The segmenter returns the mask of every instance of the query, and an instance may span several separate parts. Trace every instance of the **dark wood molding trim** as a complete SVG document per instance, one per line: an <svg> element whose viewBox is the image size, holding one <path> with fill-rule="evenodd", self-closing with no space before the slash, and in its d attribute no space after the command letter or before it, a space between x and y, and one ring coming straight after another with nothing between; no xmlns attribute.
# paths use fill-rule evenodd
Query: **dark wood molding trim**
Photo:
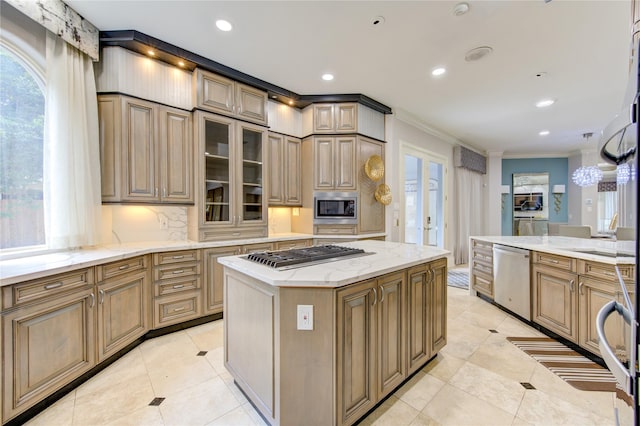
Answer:
<svg viewBox="0 0 640 426"><path fill-rule="evenodd" d="M196 68L201 68L265 91L269 94L269 99L287 104L292 100L296 108L303 108L313 103L329 102L333 103L356 102L384 114L392 114L391 108L363 94L337 94L315 95L301 95L252 76L230 67L150 36L134 30L100 31L100 46L118 46L146 56L151 48L154 52L154 58L183 69L192 71ZM179 60L183 62L183 66L178 65Z"/></svg>

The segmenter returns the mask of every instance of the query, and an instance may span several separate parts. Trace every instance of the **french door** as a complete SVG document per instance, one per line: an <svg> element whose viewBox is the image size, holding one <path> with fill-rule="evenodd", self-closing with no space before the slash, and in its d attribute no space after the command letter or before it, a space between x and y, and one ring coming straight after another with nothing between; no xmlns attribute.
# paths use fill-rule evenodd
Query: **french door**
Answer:
<svg viewBox="0 0 640 426"><path fill-rule="evenodd" d="M446 159L439 157L414 147L404 146L401 153L403 162L404 212L404 219L401 233L404 242L422 245L427 245L444 248L445 217L445 197L444 193L446 173L445 163Z"/></svg>

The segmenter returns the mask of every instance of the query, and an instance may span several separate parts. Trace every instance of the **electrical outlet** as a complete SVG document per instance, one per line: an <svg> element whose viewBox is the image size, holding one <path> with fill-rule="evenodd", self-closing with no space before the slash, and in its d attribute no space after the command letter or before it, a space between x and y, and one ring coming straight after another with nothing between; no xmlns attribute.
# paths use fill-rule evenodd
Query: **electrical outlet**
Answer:
<svg viewBox="0 0 640 426"><path fill-rule="evenodd" d="M297 330L313 330L313 305L297 305Z"/></svg>

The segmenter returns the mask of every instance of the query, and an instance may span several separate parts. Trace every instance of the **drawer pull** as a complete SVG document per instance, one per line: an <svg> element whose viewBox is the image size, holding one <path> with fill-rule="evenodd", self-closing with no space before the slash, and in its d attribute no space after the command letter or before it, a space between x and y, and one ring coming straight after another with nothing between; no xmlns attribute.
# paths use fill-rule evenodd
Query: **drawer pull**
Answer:
<svg viewBox="0 0 640 426"><path fill-rule="evenodd" d="M575 280L570 280L569 283L570 292L574 293L574 288Z"/></svg>
<svg viewBox="0 0 640 426"><path fill-rule="evenodd" d="M119 270L124 270L129 268L129 265L123 265L119 267Z"/></svg>
<svg viewBox="0 0 640 426"><path fill-rule="evenodd" d="M175 255L171 258L176 259L180 259L184 258L184 255Z"/></svg>
<svg viewBox="0 0 640 426"><path fill-rule="evenodd" d="M172 274L180 274L184 272L184 270L177 270L172 272L174 273Z"/></svg>
<svg viewBox="0 0 640 426"><path fill-rule="evenodd" d="M103 304L104 302L104 297L105 293L104 290L100 289L99 292L100 299L99 300L99 304Z"/></svg>
<svg viewBox="0 0 640 426"><path fill-rule="evenodd" d="M239 232L236 232L232 233L232 236L240 236L240 233Z"/></svg>
<svg viewBox="0 0 640 426"><path fill-rule="evenodd" d="M61 287L62 285L63 287L63 282L58 282L50 284L44 286L45 291L46 290L49 290Z"/></svg>
<svg viewBox="0 0 640 426"><path fill-rule="evenodd" d="M613 276L616 275L612 272L608 271L604 271L604 274L608 276Z"/></svg>
<svg viewBox="0 0 640 426"><path fill-rule="evenodd" d="M90 308L93 308L95 305L95 295L94 293L90 293L90 295L89 295L91 300L90 303Z"/></svg>
<svg viewBox="0 0 640 426"><path fill-rule="evenodd" d="M176 284L178 285L174 285L173 288L176 289L182 288L185 286L182 284Z"/></svg>
<svg viewBox="0 0 640 426"><path fill-rule="evenodd" d="M185 309L185 306L180 307L176 308L173 311L173 312L177 312L181 311Z"/></svg>
<svg viewBox="0 0 640 426"><path fill-rule="evenodd" d="M550 262L556 264L560 263L559 262L558 260L553 259L549 259Z"/></svg>

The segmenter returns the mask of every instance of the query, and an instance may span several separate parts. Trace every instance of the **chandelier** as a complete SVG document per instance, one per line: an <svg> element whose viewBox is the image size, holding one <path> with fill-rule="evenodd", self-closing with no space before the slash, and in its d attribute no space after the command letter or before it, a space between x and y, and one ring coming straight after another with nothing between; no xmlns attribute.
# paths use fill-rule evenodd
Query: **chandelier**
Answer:
<svg viewBox="0 0 640 426"><path fill-rule="evenodd" d="M635 168L631 166L627 163L618 164L616 168L616 183L619 185L623 185L629 182L629 180L635 179Z"/></svg>
<svg viewBox="0 0 640 426"><path fill-rule="evenodd" d="M576 169L572 175L572 181L577 185L583 187L593 186L602 180L603 174L599 167L595 166L582 166Z"/></svg>

